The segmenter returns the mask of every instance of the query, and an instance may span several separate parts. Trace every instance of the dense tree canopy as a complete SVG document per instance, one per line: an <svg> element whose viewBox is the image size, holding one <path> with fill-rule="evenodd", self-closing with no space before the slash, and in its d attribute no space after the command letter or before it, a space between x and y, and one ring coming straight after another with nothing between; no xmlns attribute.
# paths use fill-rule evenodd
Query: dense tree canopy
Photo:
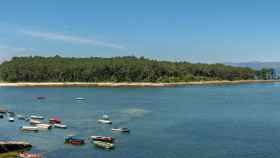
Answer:
<svg viewBox="0 0 280 158"><path fill-rule="evenodd" d="M260 79L265 77L264 72L260 73L249 68L234 67L221 64L193 64L186 62L179 62L159 61L147 59L142 57L138 58L129 56L127 57L101 58L96 57L86 58L67 58L58 56L52 57L45 57L36 56L32 57L14 57L12 60L2 63L0 67L0 77L2 81L15 82L72 82L76 81L83 82L148 82L169 82L190 81L213 80L226 80L255 79L257 74Z"/></svg>

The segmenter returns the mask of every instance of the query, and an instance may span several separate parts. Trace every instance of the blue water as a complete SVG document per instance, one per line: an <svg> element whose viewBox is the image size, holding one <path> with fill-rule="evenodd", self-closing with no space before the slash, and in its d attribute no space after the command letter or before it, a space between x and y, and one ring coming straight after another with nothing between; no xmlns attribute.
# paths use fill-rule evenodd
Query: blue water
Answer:
<svg viewBox="0 0 280 158"><path fill-rule="evenodd" d="M66 130L58 129L36 133L22 133L17 129L26 122L18 120L12 124L6 119L0 120L0 140L24 140L33 144L32 152L39 153L48 158L75 158L79 157L110 158L177 158L181 157L188 158L278 158L280 154L280 84L274 83L268 84L213 85L201 86L192 86L168 88L6 88L0 88L0 105L20 114L36 114L48 117L57 116L70 128ZM86 139L93 135L101 135L116 137L115 150L107 151L96 148L89 143L83 146L64 145L64 137L69 134L74 134ZM95 121L104 114L108 114L113 121L113 125L101 125ZM110 129L115 126L127 127L131 129L131 134L124 134L112 133ZM77 102L72 98L83 97L88 100L82 102ZM46 100L37 101L36 96L46 96Z"/></svg>

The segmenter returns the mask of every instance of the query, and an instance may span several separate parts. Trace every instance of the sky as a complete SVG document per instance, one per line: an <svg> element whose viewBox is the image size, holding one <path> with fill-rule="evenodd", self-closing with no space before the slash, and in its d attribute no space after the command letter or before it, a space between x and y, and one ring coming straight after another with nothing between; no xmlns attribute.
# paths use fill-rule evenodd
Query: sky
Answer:
<svg viewBox="0 0 280 158"><path fill-rule="evenodd" d="M280 61L280 1L272 0L143 0L139 1L131 0L85 0L81 1L69 0L49 0L43 1L33 0L23 1L9 0L0 2L0 62L9 59L13 56L22 56L31 55L52 56L56 55L81 57L98 56L105 57L135 55L161 60L182 61L215 63L220 62L276 61Z"/></svg>

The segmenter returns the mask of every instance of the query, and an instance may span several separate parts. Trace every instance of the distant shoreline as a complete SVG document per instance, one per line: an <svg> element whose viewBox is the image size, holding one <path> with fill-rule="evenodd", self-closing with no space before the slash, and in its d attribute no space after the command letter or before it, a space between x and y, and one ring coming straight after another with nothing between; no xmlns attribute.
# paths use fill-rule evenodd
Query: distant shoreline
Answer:
<svg viewBox="0 0 280 158"><path fill-rule="evenodd" d="M233 84L254 83L267 83L280 82L280 80L244 80L228 81L225 80L221 81L204 81L184 82L164 83L141 82L89 82L91 83L83 82L22 82L12 83L4 82L0 82L0 87L174 87L179 86L196 85L225 84Z"/></svg>

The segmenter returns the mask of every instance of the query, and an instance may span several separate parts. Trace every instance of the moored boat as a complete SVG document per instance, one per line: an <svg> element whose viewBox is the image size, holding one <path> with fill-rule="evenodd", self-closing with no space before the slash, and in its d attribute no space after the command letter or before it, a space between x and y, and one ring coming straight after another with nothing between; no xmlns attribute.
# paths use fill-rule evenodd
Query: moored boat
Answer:
<svg viewBox="0 0 280 158"><path fill-rule="evenodd" d="M17 118L20 120L26 120L26 116L22 115L19 115L18 113Z"/></svg>
<svg viewBox="0 0 280 158"><path fill-rule="evenodd" d="M114 140L115 139L111 137L97 136L91 136L91 139L95 141L99 141L108 142L113 142Z"/></svg>
<svg viewBox="0 0 280 158"><path fill-rule="evenodd" d="M49 119L49 123L54 124L60 124L61 122L59 118L55 117Z"/></svg>
<svg viewBox="0 0 280 158"><path fill-rule="evenodd" d="M42 124L37 124L34 126L38 127L39 131L40 129L43 130L47 130L52 128L52 126L48 124L44 124L40 123Z"/></svg>
<svg viewBox="0 0 280 158"><path fill-rule="evenodd" d="M67 128L67 125L61 124L54 124L52 125L56 128L60 128L65 129Z"/></svg>
<svg viewBox="0 0 280 158"><path fill-rule="evenodd" d="M74 136L69 136L65 139L65 143L68 144L77 145L81 145L85 144L85 141L82 139L77 138Z"/></svg>
<svg viewBox="0 0 280 158"><path fill-rule="evenodd" d="M40 96L36 98L39 100L45 100L46 98L47 97Z"/></svg>
<svg viewBox="0 0 280 158"><path fill-rule="evenodd" d="M112 128L112 131L117 132L122 132L129 133L131 131L127 128Z"/></svg>
<svg viewBox="0 0 280 158"><path fill-rule="evenodd" d="M113 149L114 148L114 144L106 142L100 141L94 141L92 142L96 145L95 146L109 150L109 149Z"/></svg>
<svg viewBox="0 0 280 158"><path fill-rule="evenodd" d="M39 131L38 127L34 126L24 126L20 127L21 132L22 131L31 132L38 132Z"/></svg>
<svg viewBox="0 0 280 158"><path fill-rule="evenodd" d="M14 122L16 120L12 117L10 117L8 118L9 122Z"/></svg>
<svg viewBox="0 0 280 158"><path fill-rule="evenodd" d="M86 99L81 97L77 97L76 99L75 97L75 100L80 101L86 100Z"/></svg>
<svg viewBox="0 0 280 158"><path fill-rule="evenodd" d="M16 116L15 112L8 112L9 117L15 117Z"/></svg>
<svg viewBox="0 0 280 158"><path fill-rule="evenodd" d="M112 124L112 121L108 120L100 119L98 121L99 123L108 124Z"/></svg>
<svg viewBox="0 0 280 158"><path fill-rule="evenodd" d="M38 154L34 154L23 152L21 153L19 153L18 156L20 158L40 158L42 157Z"/></svg>
<svg viewBox="0 0 280 158"><path fill-rule="evenodd" d="M43 120L45 118L43 116L35 115L31 115L30 118L32 119L36 119Z"/></svg>
<svg viewBox="0 0 280 158"><path fill-rule="evenodd" d="M30 118L29 123L32 125L41 124L41 122L37 120L31 119Z"/></svg>

